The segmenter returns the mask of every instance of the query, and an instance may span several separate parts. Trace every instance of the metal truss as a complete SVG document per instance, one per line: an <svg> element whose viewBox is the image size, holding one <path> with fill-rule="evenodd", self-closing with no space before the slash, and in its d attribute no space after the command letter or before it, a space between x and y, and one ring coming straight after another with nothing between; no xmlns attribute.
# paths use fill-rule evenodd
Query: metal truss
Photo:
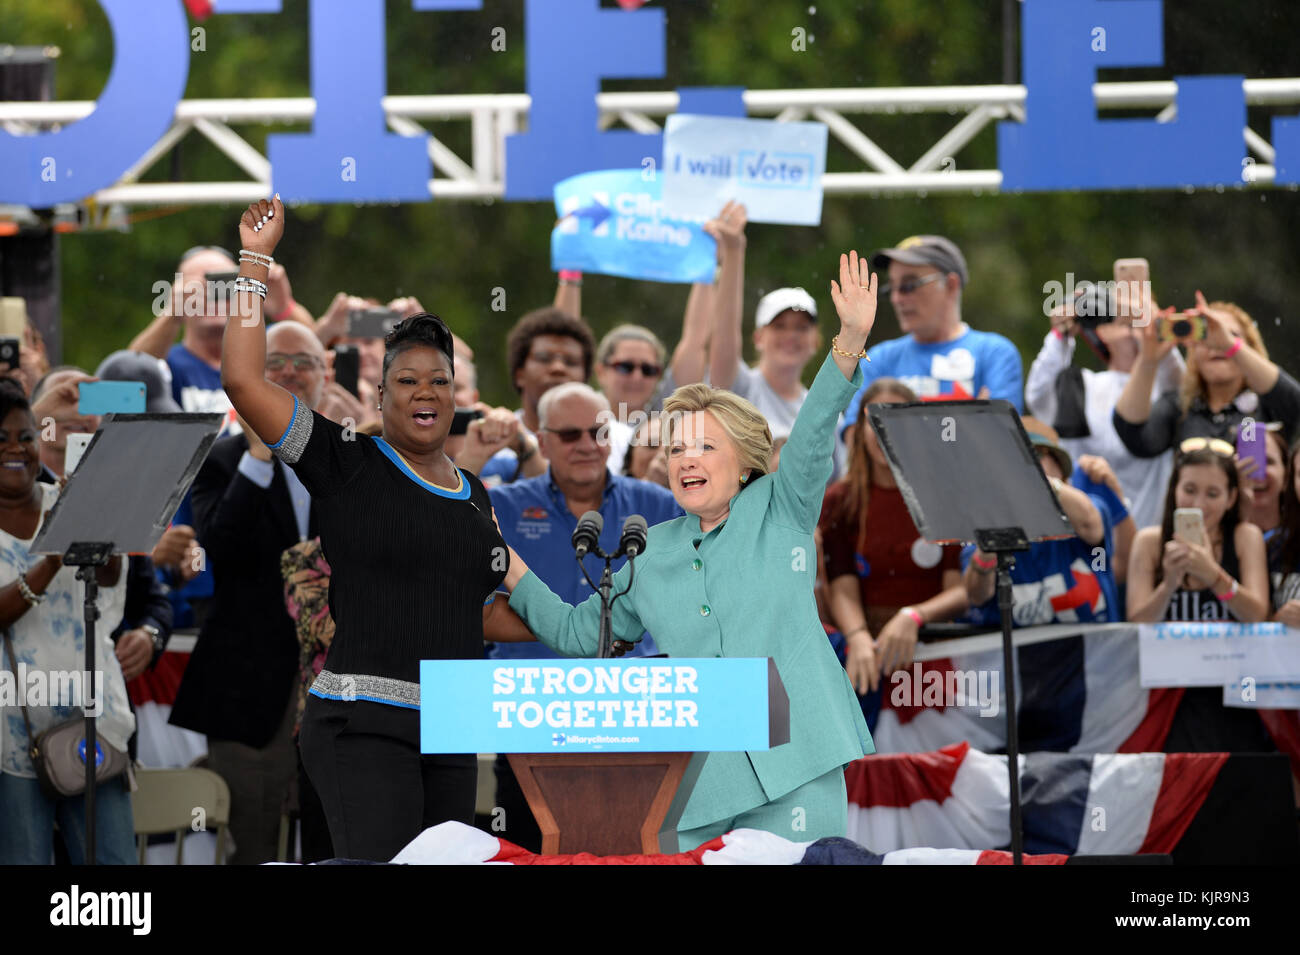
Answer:
<svg viewBox="0 0 1300 955"><path fill-rule="evenodd" d="M832 139L863 163L861 171L825 173L822 183L830 195L960 193L997 192L1003 179L999 169L965 169L959 153L993 122L1008 119L1023 121L1027 89L1021 85L949 87L785 90L746 90L743 95L748 115L786 121L818 120L826 125ZM263 124L309 125L316 109L313 98L184 100L178 104L171 127L115 184L87 198L82 222L92 227L112 226L110 210L121 218L124 208L197 204L243 204L270 192L270 161L233 127ZM471 143L468 157L459 155L431 133L428 148L434 174L428 185L433 198L485 200L504 196L505 136L525 128L531 100L527 94L388 96L381 101L389 128L403 136L429 133L422 122L468 123ZM919 157L909 162L892 156L849 117L944 112L961 118ZM140 177L193 132L207 140L248 175L246 180L213 182L140 182ZM660 132L662 118L678 110L677 92L598 93L599 128L624 128L643 133ZM1176 114L1174 81L1094 84L1098 110L1158 109L1157 121L1170 121ZM0 127L19 135L73 123L92 112L94 102L0 102ZM1246 105L1282 109L1300 106L1300 78L1244 80ZM1267 137L1246 126L1243 185L1273 184L1275 152ZM18 221L30 215L27 210L0 206L0 217Z"/></svg>

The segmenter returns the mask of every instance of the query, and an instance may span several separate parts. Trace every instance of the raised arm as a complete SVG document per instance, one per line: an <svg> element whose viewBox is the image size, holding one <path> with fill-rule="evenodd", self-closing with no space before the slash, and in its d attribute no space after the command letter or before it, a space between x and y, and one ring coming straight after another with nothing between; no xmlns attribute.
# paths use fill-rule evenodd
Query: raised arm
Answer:
<svg viewBox="0 0 1300 955"><path fill-rule="evenodd" d="M183 326L183 318L177 300L182 294L182 289L172 289L171 306L166 309L132 340L128 346L130 350L148 354L156 358L165 359L168 351L176 341Z"/></svg>
<svg viewBox="0 0 1300 955"><path fill-rule="evenodd" d="M277 445L292 422L297 402L292 394L265 379L266 337L260 296L250 292L236 292L236 314L228 320L224 334L221 376L222 386L240 416L268 446ZM240 219L241 249L270 256L284 233L284 207L277 194L272 200L261 200L249 206ZM239 275L265 283L268 272L267 266L249 261L241 261Z"/></svg>
<svg viewBox="0 0 1300 955"><path fill-rule="evenodd" d="M826 484L831 474L837 420L862 381L859 359L875 320L878 278L870 272L865 260L859 262L856 251L840 257L840 283L831 282L831 294L840 319L840 330L833 340L831 351L817 375L798 413L789 438L781 454L781 464L773 476L775 483L772 498L773 516L793 526L812 530L818 520Z"/></svg>
<svg viewBox="0 0 1300 955"><path fill-rule="evenodd" d="M682 334L672 356L670 364L674 383L678 387L703 381L707 368L712 329L711 325L715 285L694 282L689 294L683 319Z"/></svg>
<svg viewBox="0 0 1300 955"><path fill-rule="evenodd" d="M577 317L581 317L581 299L582 273L574 270L561 270L558 275L557 289L553 304L555 308Z"/></svg>
<svg viewBox="0 0 1300 955"><path fill-rule="evenodd" d="M741 204L729 200L716 219L711 220L702 228L717 240L720 268L711 302L712 308L711 325L712 331L709 348L709 380L716 388L730 388L734 382L737 366L741 359L742 348L743 297L746 239L744 231L747 220L746 208Z"/></svg>

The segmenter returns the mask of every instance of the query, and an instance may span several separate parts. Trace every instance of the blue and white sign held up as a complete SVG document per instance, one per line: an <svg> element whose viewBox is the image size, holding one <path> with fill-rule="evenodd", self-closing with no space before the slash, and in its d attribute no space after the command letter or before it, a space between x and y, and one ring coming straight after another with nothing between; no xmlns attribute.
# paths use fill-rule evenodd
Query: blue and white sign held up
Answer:
<svg viewBox="0 0 1300 955"><path fill-rule="evenodd" d="M1286 682L1300 679L1300 632L1275 622L1251 623L1170 622L1139 625L1140 685L1144 688L1158 687L1227 686L1247 674L1260 683Z"/></svg>
<svg viewBox="0 0 1300 955"><path fill-rule="evenodd" d="M421 661L421 751L427 753L510 752L701 752L766 750L787 740L788 699L771 662L767 658L629 659Z"/></svg>
<svg viewBox="0 0 1300 955"><path fill-rule="evenodd" d="M729 200L734 199L746 205L749 221L818 226L821 214L828 128L822 123L779 123L772 120L733 119L676 113L668 118L665 128L663 158L665 207L671 215L712 217Z"/></svg>
<svg viewBox="0 0 1300 955"><path fill-rule="evenodd" d="M614 170L576 175L555 185L555 204L560 221L552 232L552 263L554 270L566 269L665 282L712 282L716 264L716 242L700 228L704 218L694 221L671 217L664 213L659 174L648 168L633 170Z"/></svg>

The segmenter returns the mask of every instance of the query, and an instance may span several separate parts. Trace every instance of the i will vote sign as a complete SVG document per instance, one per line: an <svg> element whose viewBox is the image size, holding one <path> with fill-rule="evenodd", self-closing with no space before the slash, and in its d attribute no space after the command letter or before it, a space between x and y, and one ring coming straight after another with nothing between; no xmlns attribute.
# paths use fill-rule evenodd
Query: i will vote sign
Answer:
<svg viewBox="0 0 1300 955"><path fill-rule="evenodd" d="M639 170L611 170L574 176L555 185L555 203L559 220L552 233L552 262L554 270L569 269L639 279L679 283L712 282L716 263L716 241L700 227L706 216L689 219L670 216L664 209L659 175L647 168Z"/></svg>
<svg viewBox="0 0 1300 955"><path fill-rule="evenodd" d="M665 127L663 160L665 209L671 214L681 216L714 216L730 198L745 204L749 221L803 225L819 225L823 201L822 176L825 169L827 126L819 123L727 118L677 114L670 116Z"/></svg>
<svg viewBox="0 0 1300 955"><path fill-rule="evenodd" d="M1271 622L1249 624L1241 623L1170 622L1139 625L1140 685L1145 688L1160 687L1227 686L1248 678L1258 684L1300 680L1300 631Z"/></svg>
<svg viewBox="0 0 1300 955"><path fill-rule="evenodd" d="M421 750L426 753L613 751L679 752L765 750L787 740L788 701L774 667L766 658L618 659L479 661L421 661Z"/></svg>

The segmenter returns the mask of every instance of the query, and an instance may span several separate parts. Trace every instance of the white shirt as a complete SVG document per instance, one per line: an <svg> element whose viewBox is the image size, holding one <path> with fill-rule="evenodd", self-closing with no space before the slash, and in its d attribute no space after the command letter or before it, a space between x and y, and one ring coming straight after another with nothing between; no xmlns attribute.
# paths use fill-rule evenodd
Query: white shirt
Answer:
<svg viewBox="0 0 1300 955"><path fill-rule="evenodd" d="M1138 528L1159 524L1163 516L1164 500L1172 470L1172 450L1154 458L1138 458L1129 452L1114 429L1112 417L1114 409L1130 377L1129 373L1110 370L1099 372L1083 369L1085 413L1091 435L1085 438L1062 438L1061 443L1076 463L1081 454L1104 457L1113 469L1128 501L1129 510ZM1032 365L1026 382L1025 395L1027 409L1046 424L1053 425L1057 412L1055 385L1057 376L1071 364L1076 341L1073 337L1062 338L1049 331L1039 353ZM1151 399L1178 387L1185 365L1178 349L1172 349L1158 368Z"/></svg>

